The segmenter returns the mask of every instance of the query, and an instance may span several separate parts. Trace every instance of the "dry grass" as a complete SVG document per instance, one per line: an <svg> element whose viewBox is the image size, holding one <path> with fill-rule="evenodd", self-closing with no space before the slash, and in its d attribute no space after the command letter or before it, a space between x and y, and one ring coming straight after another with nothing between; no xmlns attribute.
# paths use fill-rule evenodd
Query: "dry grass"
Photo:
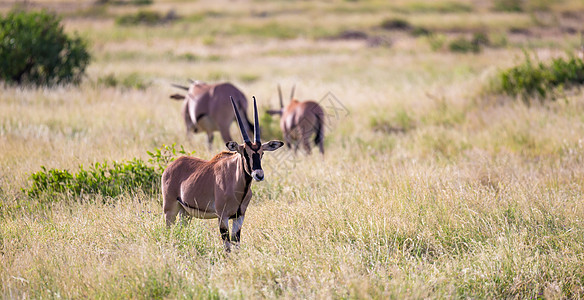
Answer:
<svg viewBox="0 0 584 300"><path fill-rule="evenodd" d="M522 56L520 47L488 49L477 55L431 51L425 39L395 34L392 47L368 47L364 41L325 41L300 24L296 30L309 34L287 39L233 30L232 23L259 27L283 19L282 24L299 24L326 10L327 16L308 25L330 33L350 27L368 30L388 15L399 14L411 4L404 0L388 6L385 2L309 2L261 3L267 19L256 20L256 3L156 1L152 8L164 11L177 6L184 15L214 10L214 17L206 17L199 23L180 22L162 27L117 27L111 17L129 11L134 7L109 7L111 16L95 19L66 18L67 30L76 31L90 39L95 59L82 86L47 89L0 87L0 273L1 298L459 298L581 298L584 294L584 139L584 94L577 90L554 102L529 104L480 94L495 70L512 65ZM326 141L326 157L300 155L297 159L288 158L286 150L265 155L266 181L252 185L254 196L243 227L241 250L227 255L223 252L215 220L194 220L166 229L163 222L160 195L130 194L111 199L91 195L78 198L65 196L46 203L28 197L20 189L29 185L27 177L42 166L74 170L81 164L146 156L146 151L171 143L182 144L204 159L225 148L217 135L212 152L206 149L206 138L200 135L187 140L179 116L180 104L168 99L172 82L185 83L187 78L234 81L249 96L256 95L263 110L277 103L276 85L280 82L286 91L297 83L297 97L318 99L331 91L350 112L331 119ZM99 85L99 79L111 75L120 80L136 74L147 86L144 90ZM480 6L473 11L440 16L443 28L462 26L475 14L495 14ZM544 57L560 55L566 43L545 35L534 48ZM488 21L495 29L527 23L530 16L502 14ZM410 13L412 22L431 26L435 12ZM564 40L577 41L576 35L565 35Z"/></svg>

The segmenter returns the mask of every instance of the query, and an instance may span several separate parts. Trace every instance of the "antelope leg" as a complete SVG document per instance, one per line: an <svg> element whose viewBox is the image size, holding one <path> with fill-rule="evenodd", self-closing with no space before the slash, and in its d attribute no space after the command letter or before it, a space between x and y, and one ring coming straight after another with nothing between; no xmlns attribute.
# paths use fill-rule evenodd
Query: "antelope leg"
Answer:
<svg viewBox="0 0 584 300"><path fill-rule="evenodd" d="M220 216L218 220L219 220L219 228L221 236L222 239L224 243L224 247L226 252L230 252L231 248L231 244L229 234L229 218L222 217Z"/></svg>
<svg viewBox="0 0 584 300"><path fill-rule="evenodd" d="M244 215L240 215L235 219L233 220L232 229L231 241L234 242L235 246L238 247L240 243L241 230L243 223L244 219Z"/></svg>

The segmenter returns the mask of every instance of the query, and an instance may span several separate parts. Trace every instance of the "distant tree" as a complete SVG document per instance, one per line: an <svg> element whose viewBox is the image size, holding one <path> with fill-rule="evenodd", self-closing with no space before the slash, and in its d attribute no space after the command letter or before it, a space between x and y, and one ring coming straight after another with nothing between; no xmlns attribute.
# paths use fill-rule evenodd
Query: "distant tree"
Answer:
<svg viewBox="0 0 584 300"><path fill-rule="evenodd" d="M65 34L60 23L61 19L55 15L43 11L37 12L13 11L8 13L6 17L0 19L0 80L22 84L51 85L65 83L79 83L90 60L90 55L87 50L86 42L77 36L70 37Z"/></svg>

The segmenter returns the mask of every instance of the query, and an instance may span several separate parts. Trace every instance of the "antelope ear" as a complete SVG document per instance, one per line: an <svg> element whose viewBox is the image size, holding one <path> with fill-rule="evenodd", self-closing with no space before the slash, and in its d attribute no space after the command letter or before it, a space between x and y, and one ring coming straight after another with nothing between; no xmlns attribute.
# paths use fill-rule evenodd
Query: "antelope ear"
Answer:
<svg viewBox="0 0 584 300"><path fill-rule="evenodd" d="M283 141L273 140L262 144L262 150L265 151L272 151L276 150L284 145Z"/></svg>
<svg viewBox="0 0 584 300"><path fill-rule="evenodd" d="M227 146L228 150L233 151L238 151L239 149L239 144L237 142L231 141L226 143L226 148Z"/></svg>

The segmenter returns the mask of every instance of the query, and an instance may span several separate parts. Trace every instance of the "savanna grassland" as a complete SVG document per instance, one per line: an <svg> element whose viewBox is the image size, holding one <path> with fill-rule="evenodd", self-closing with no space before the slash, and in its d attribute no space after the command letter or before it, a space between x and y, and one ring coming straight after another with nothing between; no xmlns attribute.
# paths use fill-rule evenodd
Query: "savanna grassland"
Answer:
<svg viewBox="0 0 584 300"><path fill-rule="evenodd" d="M579 50L584 11L582 1L187 1L155 0L152 4L134 5L132 1L41 1L26 1L30 9L44 7L61 14L65 30L87 39L93 59L80 86L41 88L0 85L0 298L553 298L583 298L584 289L584 93L577 88L559 88L552 97L515 97L493 92L498 72L522 62L526 54L544 62ZM99 162L149 158L147 151L175 143L207 160L226 147L217 133L212 150L207 149L205 135L185 136L179 103L167 98L176 91L170 83L186 84L188 77L209 82L232 81L250 98L255 94L262 112L278 105L276 86L281 83L285 97L295 83L297 98L320 100L329 114L324 158L316 154L293 156L288 148L266 154L263 164L267 180L252 185L254 195L243 226L241 249L225 255L216 220L190 220L167 229L162 218L161 195L132 190L112 198L99 194L32 196L24 192L31 184L30 175L42 167L72 170ZM281 138L276 121L262 115L264 139ZM144 11L154 13L153 24L144 24L131 18ZM451 46L451 41L482 37L481 42ZM14 4L4 2L0 7L5 14ZM480 48L465 52L459 49L479 44ZM231 135L240 138L234 124Z"/></svg>

